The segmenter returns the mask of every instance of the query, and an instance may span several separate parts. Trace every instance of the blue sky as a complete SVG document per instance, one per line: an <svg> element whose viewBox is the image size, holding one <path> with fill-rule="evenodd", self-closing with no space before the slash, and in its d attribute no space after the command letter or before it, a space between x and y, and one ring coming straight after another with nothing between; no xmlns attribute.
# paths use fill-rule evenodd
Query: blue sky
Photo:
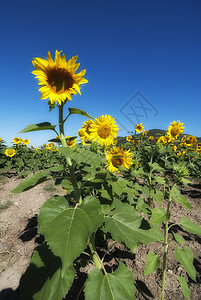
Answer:
<svg viewBox="0 0 201 300"><path fill-rule="evenodd" d="M158 128L167 129L170 123L175 120L179 120L184 123L185 133L201 136L200 114L201 108L201 0L170 0L166 1L158 0L88 0L84 1L78 0L41 0L17 1L11 0L1 2L0 17L1 45L0 49L1 65L0 80L1 84L0 129L0 136L9 145L14 137L29 138L31 144L37 147L54 136L54 132L34 132L26 134L18 134L26 125L47 121L53 124L58 124L58 109L48 112L47 100L40 100L37 81L31 73L33 69L32 58L37 57L45 58L49 50L54 57L55 50L63 50L67 58L77 55L81 67L77 70L87 69L85 77L89 82L82 87L82 95L75 95L72 100L66 104L65 112L68 113L68 107L76 107L84 110L94 117L98 117L106 114L115 117L120 128L119 135L124 137L128 131L132 131L138 122L142 122L146 129ZM79 116L73 115L66 124L66 135L76 135L86 118Z"/></svg>

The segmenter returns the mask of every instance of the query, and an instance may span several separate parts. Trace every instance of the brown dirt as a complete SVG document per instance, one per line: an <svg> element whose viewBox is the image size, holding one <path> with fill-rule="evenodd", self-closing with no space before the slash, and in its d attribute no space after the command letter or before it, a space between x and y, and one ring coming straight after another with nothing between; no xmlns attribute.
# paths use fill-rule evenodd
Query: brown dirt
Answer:
<svg viewBox="0 0 201 300"><path fill-rule="evenodd" d="M0 211L0 300L10 300L18 299L16 290L18 287L20 280L28 265L34 248L40 243L40 238L37 233L37 215L40 208L47 199L56 194L63 196L64 192L60 186L55 186L53 181L48 181L20 194L15 195L10 192L23 180L14 177L9 179L5 178L0 181L0 205L7 205L9 207ZM153 251L159 255L162 260L163 247L158 243L153 243L146 246L142 245L134 250L133 254L129 252L123 245L116 244L110 249L110 254L106 256L106 267L109 270L115 270L119 262L122 261L126 264L133 274L135 280L136 290L136 298L140 300L160 299L162 272L160 268L155 272L147 276L142 275L146 261L146 256L149 251ZM184 276L186 279L191 291L191 300L201 300L201 261L200 248L201 240L198 236L185 232L179 226L175 229L183 236L186 246L190 247L194 255L194 263L197 273L197 282L195 283L187 276L182 266L177 263L174 254L174 249L170 246L168 250L167 276L166 283L166 300L182 300L184 299L175 275ZM188 187L182 187L182 192L190 201L193 210L189 211L179 204L172 205L171 209L172 219L175 222L179 222L182 215L186 216L196 223L201 225L201 213L200 209L201 193L201 183L194 179ZM78 270L78 275L66 300L75 299L77 294L92 266L82 267L77 263L74 263ZM100 254L105 252L104 246L100 244L99 247ZM107 246L112 245L113 241L108 239ZM83 292L78 300L84 299Z"/></svg>

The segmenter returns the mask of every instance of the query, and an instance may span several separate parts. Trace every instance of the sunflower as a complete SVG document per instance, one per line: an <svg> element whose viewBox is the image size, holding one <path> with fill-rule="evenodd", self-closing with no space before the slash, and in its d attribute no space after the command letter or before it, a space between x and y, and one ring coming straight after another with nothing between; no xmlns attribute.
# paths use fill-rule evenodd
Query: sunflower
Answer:
<svg viewBox="0 0 201 300"><path fill-rule="evenodd" d="M106 152L106 156L109 164L109 170L112 172L118 171L118 167L125 167L126 169L130 169L129 168L133 163L132 159L133 155L130 151L130 149L128 150L124 149L122 145L118 147L116 147L116 146Z"/></svg>
<svg viewBox="0 0 201 300"><path fill-rule="evenodd" d="M18 144L20 144L24 141L20 138L17 137L13 138L13 143L17 145Z"/></svg>
<svg viewBox="0 0 201 300"><path fill-rule="evenodd" d="M64 53L62 56L60 55L61 51L59 53L56 49L55 56L55 62L52 58L49 51L47 55L47 60L40 58L34 58L32 62L36 69L32 72L39 81L38 84L42 86L39 90L41 93L41 99L45 99L50 98L50 103L54 105L57 101L61 105L62 101L64 103L68 100L72 100L71 95L79 93L80 95L80 89L79 85L89 82L83 77L87 70L83 70L75 75L75 73L78 68L80 64L76 62L78 56L74 56L67 62Z"/></svg>
<svg viewBox="0 0 201 300"><path fill-rule="evenodd" d="M140 123L135 126L135 130L137 133L141 133L144 129L144 126L142 126L142 123Z"/></svg>
<svg viewBox="0 0 201 300"><path fill-rule="evenodd" d="M196 149L197 153L200 153L201 155L201 143L199 143L196 145Z"/></svg>
<svg viewBox="0 0 201 300"><path fill-rule="evenodd" d="M17 152L13 149L6 149L5 154L5 155L9 157L13 157L16 153Z"/></svg>
<svg viewBox="0 0 201 300"><path fill-rule="evenodd" d="M129 143L132 139L132 135L128 135L127 137L126 135L126 139Z"/></svg>
<svg viewBox="0 0 201 300"><path fill-rule="evenodd" d="M114 139L117 137L118 131L118 127L112 117L108 115L103 115L97 119L94 120L96 121L92 121L92 123L90 127L90 136L93 140L94 141L98 141L98 142L101 146L105 145L106 147L112 144Z"/></svg>
<svg viewBox="0 0 201 300"><path fill-rule="evenodd" d="M75 139L71 140L69 139L72 137L68 136L66 137L67 141L66 141L68 146L72 148L73 147L76 145L76 140Z"/></svg>
<svg viewBox="0 0 201 300"><path fill-rule="evenodd" d="M145 130L142 134L143 137L147 136L147 135L149 131L147 130Z"/></svg>
<svg viewBox="0 0 201 300"><path fill-rule="evenodd" d="M82 125L81 129L78 130L78 134L80 138L83 145L87 145L88 144L84 142L92 140L91 139L91 126L93 122L92 120L87 120L86 122L85 120L83 127Z"/></svg>
<svg viewBox="0 0 201 300"><path fill-rule="evenodd" d="M182 125L184 124L179 121L173 121L170 126L169 126L167 131L167 135L172 137L176 139L184 130L183 131L184 127Z"/></svg>
<svg viewBox="0 0 201 300"><path fill-rule="evenodd" d="M29 139L25 139L24 142L25 145L27 146L29 143Z"/></svg>

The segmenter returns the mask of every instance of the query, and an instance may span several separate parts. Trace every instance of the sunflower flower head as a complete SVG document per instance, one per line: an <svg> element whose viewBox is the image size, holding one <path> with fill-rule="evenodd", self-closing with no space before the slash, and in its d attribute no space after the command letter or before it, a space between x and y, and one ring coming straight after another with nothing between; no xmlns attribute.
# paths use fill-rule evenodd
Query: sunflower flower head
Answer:
<svg viewBox="0 0 201 300"><path fill-rule="evenodd" d="M144 129L144 125L143 127L142 123L140 123L135 126L135 130L137 133L141 133Z"/></svg>
<svg viewBox="0 0 201 300"><path fill-rule="evenodd" d="M75 75L75 73L78 68L80 64L76 62L78 56L73 56L68 62L64 54L61 56L60 52L56 50L55 55L55 60L53 60L49 51L47 55L47 59L38 58L34 58L32 62L36 70L32 71L32 72L38 80L41 87L39 90L41 93L41 99L50 99L51 105L60 104L72 99L72 95L79 93L80 95L80 85L89 82L83 77L87 70L83 70Z"/></svg>
<svg viewBox="0 0 201 300"><path fill-rule="evenodd" d="M27 146L29 143L29 139L26 139L22 142Z"/></svg>
<svg viewBox="0 0 201 300"><path fill-rule="evenodd" d="M70 135L69 137L68 135L66 138L67 145L72 148L73 147L76 145L76 140L75 139L71 139Z"/></svg>
<svg viewBox="0 0 201 300"><path fill-rule="evenodd" d="M6 149L5 154L7 157L14 157L12 156L16 155L16 153L15 149Z"/></svg>
<svg viewBox="0 0 201 300"><path fill-rule="evenodd" d="M21 138L16 137L14 138L13 139L13 143L17 145L21 144L23 141Z"/></svg>
<svg viewBox="0 0 201 300"><path fill-rule="evenodd" d="M97 141L102 147L103 145L106 147L110 146L113 142L114 139L116 139L118 132L118 127L115 122L114 118L108 115L102 115L102 116L96 119L92 123L90 127L90 136L93 141Z"/></svg>
<svg viewBox="0 0 201 300"><path fill-rule="evenodd" d="M176 139L177 139L177 138L184 130L183 123L182 123L179 121L173 121L170 126L169 126L167 131L167 135Z"/></svg>
<svg viewBox="0 0 201 300"><path fill-rule="evenodd" d="M132 161L133 155L130 151L130 149L128 150L124 149L124 148L122 145L118 147L115 146L106 152L107 153L106 155L108 162L108 167L111 172L119 172L118 169L120 167L125 167L127 170L133 163L133 159Z"/></svg>

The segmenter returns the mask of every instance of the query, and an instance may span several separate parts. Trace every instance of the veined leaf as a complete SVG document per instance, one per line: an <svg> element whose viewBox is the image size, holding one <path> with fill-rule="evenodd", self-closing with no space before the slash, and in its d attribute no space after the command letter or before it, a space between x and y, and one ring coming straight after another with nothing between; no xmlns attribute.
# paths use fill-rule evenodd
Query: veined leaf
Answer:
<svg viewBox="0 0 201 300"><path fill-rule="evenodd" d="M81 205L73 207L69 206L65 197L53 197L46 201L39 213L38 224L39 232L43 234L55 255L61 258L64 269L68 268L75 258L86 248L89 236L96 231L103 221L103 212L100 204L97 198L88 196L83 201Z"/></svg>
<svg viewBox="0 0 201 300"><path fill-rule="evenodd" d="M196 281L196 273L195 268L193 264L194 256L190 248L186 247L184 247L181 249L175 247L175 256L176 258L179 262L184 268L188 274L191 278L192 280Z"/></svg>
<svg viewBox="0 0 201 300"><path fill-rule="evenodd" d="M86 300L99 300L97 299L104 300L120 300L124 299L129 300L135 300L135 293L132 273L128 269L125 265L121 262L118 267L113 273L109 274L108 273L104 275L101 271L95 268L90 273L87 280L86 280L84 292L85 292Z"/></svg>
<svg viewBox="0 0 201 300"><path fill-rule="evenodd" d="M107 229L111 234L114 240L118 242L124 242L128 247L132 249L138 246L140 243L147 244L154 241L163 241L163 235L159 228L157 224L152 224L151 227L149 225L143 218L138 216L133 207L125 203L121 203L118 199L114 201L115 210L112 216L105 216L105 224Z"/></svg>
<svg viewBox="0 0 201 300"><path fill-rule="evenodd" d="M54 256L48 248L47 244L43 244L35 249L32 256L29 267L27 269L20 282L19 293L20 291L20 299L23 300L31 299L38 300L62 300L68 292L73 282L75 275L75 271L72 265L67 268L68 269L63 269L61 261L59 257Z"/></svg>
<svg viewBox="0 0 201 300"><path fill-rule="evenodd" d="M196 234L200 236L201 236L201 227L196 224L186 217L184 216L182 216L181 219L181 226L187 231L191 233Z"/></svg>
<svg viewBox="0 0 201 300"><path fill-rule="evenodd" d="M175 198L175 201L182 204L183 206L190 210L192 210L191 206L187 198L184 196L180 194L181 195L177 195L179 196Z"/></svg>
<svg viewBox="0 0 201 300"><path fill-rule="evenodd" d="M164 209L162 208L155 208L152 210L151 223L160 224L166 221L166 213Z"/></svg>
<svg viewBox="0 0 201 300"><path fill-rule="evenodd" d="M151 251L152 252L149 252L146 258L146 265L144 271L144 275L148 275L154 272L155 270L156 272L156 269L160 267L160 261L159 257L155 253Z"/></svg>
<svg viewBox="0 0 201 300"><path fill-rule="evenodd" d="M21 131L18 133L25 133L34 131L49 130L54 130L56 126L57 125L51 125L51 123L47 122L41 122L43 123L33 124L29 125Z"/></svg>
<svg viewBox="0 0 201 300"><path fill-rule="evenodd" d="M24 180L13 190L12 189L12 193L16 194L30 189L39 184L52 178L47 172L40 172L38 173L33 175L29 177Z"/></svg>
<svg viewBox="0 0 201 300"><path fill-rule="evenodd" d="M180 284L182 292L184 296L187 300L190 300L190 291L186 282L185 278L183 277L177 276L177 278Z"/></svg>
<svg viewBox="0 0 201 300"><path fill-rule="evenodd" d="M183 245L184 244L184 240L181 236L176 233L172 232L173 236L176 241L177 242L181 245Z"/></svg>
<svg viewBox="0 0 201 300"><path fill-rule="evenodd" d="M69 109L69 113L70 115L73 114L78 114L94 120L94 118L92 117L87 113L83 110L82 110L75 108L67 108Z"/></svg>

